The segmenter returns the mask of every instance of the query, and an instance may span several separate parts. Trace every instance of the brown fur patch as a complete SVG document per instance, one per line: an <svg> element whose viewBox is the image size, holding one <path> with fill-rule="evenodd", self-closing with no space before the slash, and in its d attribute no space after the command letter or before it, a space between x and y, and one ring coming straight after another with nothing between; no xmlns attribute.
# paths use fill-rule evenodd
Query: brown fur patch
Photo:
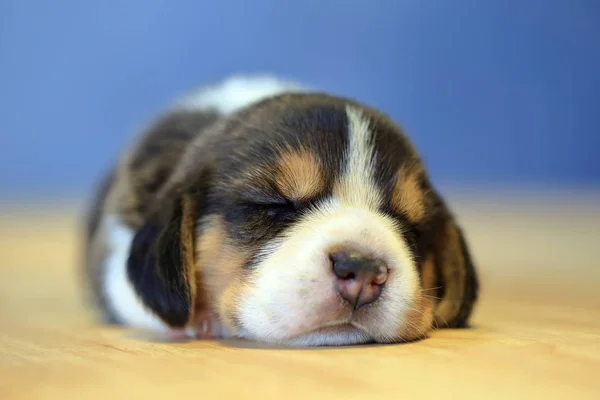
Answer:
<svg viewBox="0 0 600 400"><path fill-rule="evenodd" d="M460 244L459 234L452 221L448 221L444 230L439 236L435 245L437 253L436 262L440 263L438 270L440 271L444 286L444 296L435 311L436 321L440 326L446 325L452 319L456 317L460 309L465 291L466 269L465 261Z"/></svg>
<svg viewBox="0 0 600 400"><path fill-rule="evenodd" d="M421 274L422 288L425 293L432 296L436 294L434 289L437 287L437 278L435 268L434 254L430 254L426 256L425 261L421 265Z"/></svg>
<svg viewBox="0 0 600 400"><path fill-rule="evenodd" d="M248 257L245 253L230 243L226 233L222 217L213 214L202 221L197 241L197 249L196 278L197 282L201 282L206 294L204 302L196 302L196 309L210 307L218 314L222 322L230 331L234 332L238 329L236 319L241 297L242 283L246 274L242 268Z"/></svg>
<svg viewBox="0 0 600 400"><path fill-rule="evenodd" d="M242 277L239 276L233 280L222 295L218 305L218 313L221 318L221 322L227 329L229 331L234 334L240 330L241 326L238 317L244 291L248 288Z"/></svg>
<svg viewBox="0 0 600 400"><path fill-rule="evenodd" d="M416 168L411 168L404 165L398 172L397 179L394 187L391 201L391 205L399 212L405 213L411 223L419 223L425 216L426 210L425 199L425 195L419 184L419 178L420 170Z"/></svg>
<svg viewBox="0 0 600 400"><path fill-rule="evenodd" d="M195 248L195 234L196 216L194 203L190 197L185 194L182 199L182 210L181 233L181 242L183 261L182 259L184 273L188 281L190 292L190 297L192 302L197 301L197 286L195 276ZM193 319L193 310L189 317Z"/></svg>
<svg viewBox="0 0 600 400"><path fill-rule="evenodd" d="M286 198L296 200L310 199L323 190L325 183L318 158L308 150L301 150L299 151L289 151L282 154L279 160L275 182L277 187Z"/></svg>

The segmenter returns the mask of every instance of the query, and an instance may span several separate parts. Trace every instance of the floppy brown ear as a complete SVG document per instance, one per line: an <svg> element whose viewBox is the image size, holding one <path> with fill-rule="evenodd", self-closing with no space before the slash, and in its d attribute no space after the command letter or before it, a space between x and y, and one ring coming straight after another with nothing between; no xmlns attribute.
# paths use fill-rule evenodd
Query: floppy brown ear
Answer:
<svg viewBox="0 0 600 400"><path fill-rule="evenodd" d="M194 276L194 241L198 207L190 194L181 194L173 200L161 202L160 207L149 214L141 228L137 231L132 242L127 267L128 277L138 295L146 306L171 328L184 328L193 317L196 294L196 284Z"/></svg>
<svg viewBox="0 0 600 400"><path fill-rule="evenodd" d="M452 216L447 215L436 230L432 246L432 254L438 285L441 285L440 292L441 299L435 310L435 319L439 327L460 328L467 327L473 307L477 300L479 289L479 282L464 235Z"/></svg>

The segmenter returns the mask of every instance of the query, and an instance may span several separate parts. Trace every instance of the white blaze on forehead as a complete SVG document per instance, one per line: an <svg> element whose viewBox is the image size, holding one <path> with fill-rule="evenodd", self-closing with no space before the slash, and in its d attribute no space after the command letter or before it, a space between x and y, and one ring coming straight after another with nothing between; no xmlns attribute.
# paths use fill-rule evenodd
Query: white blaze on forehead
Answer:
<svg viewBox="0 0 600 400"><path fill-rule="evenodd" d="M376 156L373 144L372 132L369 120L364 116L361 110L347 105L346 110L348 121L348 136L349 142L345 157L346 164L341 178L334 188L334 194L336 199L346 204L356 206L360 206L372 209L378 208L381 204L381 195L374 181L375 158Z"/></svg>

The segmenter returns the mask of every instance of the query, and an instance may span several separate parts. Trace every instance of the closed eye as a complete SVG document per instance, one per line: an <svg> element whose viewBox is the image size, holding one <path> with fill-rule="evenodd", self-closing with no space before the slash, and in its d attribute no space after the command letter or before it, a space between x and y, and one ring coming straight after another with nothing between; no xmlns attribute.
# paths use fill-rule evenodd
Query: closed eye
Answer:
<svg viewBox="0 0 600 400"><path fill-rule="evenodd" d="M251 205L251 207L258 211L266 213L268 215L273 216L280 215L288 213L295 213L297 210L292 202L287 202L285 203L256 203Z"/></svg>
<svg viewBox="0 0 600 400"><path fill-rule="evenodd" d="M239 204L250 213L258 213L269 216L287 216L300 215L320 202L325 197L321 196L309 200L305 199L299 200L293 199L289 199L279 194L269 194L257 192L247 193Z"/></svg>
<svg viewBox="0 0 600 400"><path fill-rule="evenodd" d="M276 197L266 196L259 197L251 198L244 200L241 205L248 213L265 215L271 217L283 217L296 214L299 209L298 205L294 202L285 198L277 196Z"/></svg>

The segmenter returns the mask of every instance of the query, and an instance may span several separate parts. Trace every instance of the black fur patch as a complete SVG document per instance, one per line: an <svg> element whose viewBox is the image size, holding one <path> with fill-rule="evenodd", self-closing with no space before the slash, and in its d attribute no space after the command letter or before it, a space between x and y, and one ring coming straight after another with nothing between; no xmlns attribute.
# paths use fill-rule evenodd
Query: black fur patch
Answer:
<svg viewBox="0 0 600 400"><path fill-rule="evenodd" d="M133 240L127 266L128 276L136 291L146 305L165 322L172 327L184 327L190 318L192 311L192 303L190 287L183 264L183 252L181 240L182 209L181 204L177 204L172 217L165 221L158 217L150 218L136 234Z"/></svg>

